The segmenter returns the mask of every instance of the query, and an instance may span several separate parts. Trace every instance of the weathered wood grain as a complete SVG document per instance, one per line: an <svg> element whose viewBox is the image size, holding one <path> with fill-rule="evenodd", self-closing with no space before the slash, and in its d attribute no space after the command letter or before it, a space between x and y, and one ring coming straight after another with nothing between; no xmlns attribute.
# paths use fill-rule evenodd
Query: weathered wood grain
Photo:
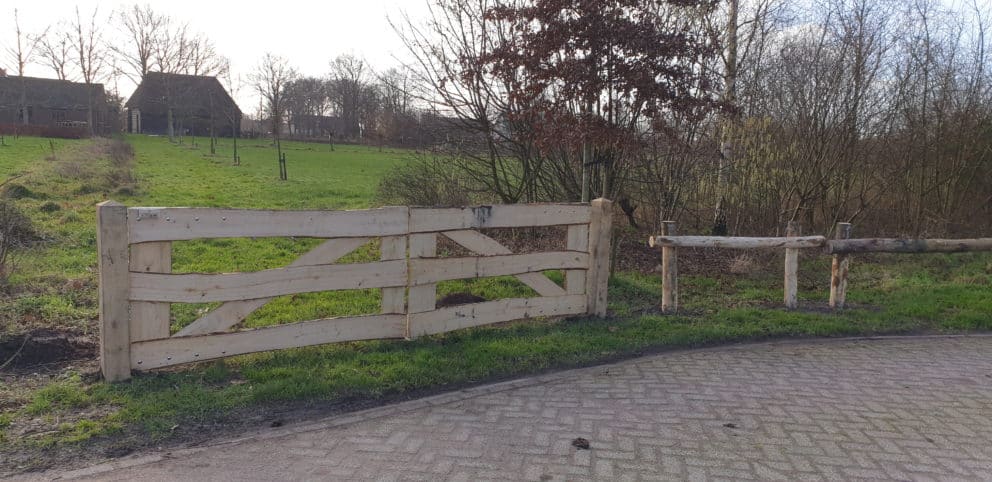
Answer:
<svg viewBox="0 0 992 482"><path fill-rule="evenodd" d="M829 241L825 250L827 254L881 252L900 253L954 252L985 251L992 251L992 238L962 239L903 239L881 238L870 238L864 239L834 240Z"/></svg>
<svg viewBox="0 0 992 482"><path fill-rule="evenodd" d="M586 301L584 295L569 295L556 297L516 298L454 306L410 315L411 333L412 337L446 332L459 329L501 322L539 317L558 316L584 313Z"/></svg>
<svg viewBox="0 0 992 482"><path fill-rule="evenodd" d="M607 289L611 268L610 259L612 235L612 201L600 198L592 201L589 228L589 267L586 284L587 296L587 308L592 315L603 317L607 315Z"/></svg>
<svg viewBox="0 0 992 482"><path fill-rule="evenodd" d="M97 242L99 281L100 355L101 370L105 379L112 382L129 379L131 375L130 349L131 345L129 313L129 262L127 222L127 207L112 201L106 201L97 205Z"/></svg>
<svg viewBox="0 0 992 482"><path fill-rule="evenodd" d="M662 312L672 314L677 313L679 301L677 255L677 248L672 245L662 245L662 299L661 308ZM663 232L665 236L675 236L677 232L677 227L675 221L663 221L662 226Z"/></svg>
<svg viewBox="0 0 992 482"><path fill-rule="evenodd" d="M330 238L406 235L408 227L408 207L385 207L387 208L350 211L279 211L205 208L129 208L130 243L208 238L251 237L305 237Z"/></svg>
<svg viewBox="0 0 992 482"><path fill-rule="evenodd" d="M822 236L792 237L725 237L703 236L670 236L662 235L649 237L649 246L654 247L668 247L720 248L729 249L762 249L783 248L798 249L823 247L826 243L826 238Z"/></svg>
<svg viewBox="0 0 992 482"><path fill-rule="evenodd" d="M567 231L566 249L569 251L589 252L589 225L586 224L568 226ZM568 294L583 294L586 292L587 270L565 270L565 286Z"/></svg>
<svg viewBox="0 0 992 482"><path fill-rule="evenodd" d="M435 259L410 259L410 281L412 285L419 285L435 283L440 281L514 275L556 269L574 269L588 267L589 255L585 253L565 251L478 257L439 258Z"/></svg>
<svg viewBox="0 0 992 482"><path fill-rule="evenodd" d="M521 204L517 205L501 205L460 208L410 208L410 233L447 231L456 230L492 228L543 226L582 224L588 223L590 219L590 206L583 204Z"/></svg>
<svg viewBox="0 0 992 482"><path fill-rule="evenodd" d="M842 309L846 301L846 296L847 280L850 260L848 254L834 254L831 267L831 281L829 303L830 307L834 309ZM839 240L849 239L852 231L852 225L849 223L837 223L835 237Z"/></svg>
<svg viewBox="0 0 992 482"><path fill-rule="evenodd" d="M130 322L130 338L132 342L170 337L170 307L169 303L135 301L131 303ZM171 242L150 242L131 245L130 258L130 271L152 273L171 273Z"/></svg>
<svg viewBox="0 0 992 482"><path fill-rule="evenodd" d="M406 332L405 316L398 314L389 314L317 320L228 333L145 341L132 344L131 368L144 370L241 354L338 342L375 339L402 338Z"/></svg>
<svg viewBox="0 0 992 482"><path fill-rule="evenodd" d="M793 247L789 247L785 250L784 273L784 303L787 308L796 308L798 305L798 270L799 262L798 260L799 252L798 248ZM800 236L800 228L798 222L790 221L787 226L786 233L786 238L794 238Z"/></svg>
<svg viewBox="0 0 992 482"><path fill-rule="evenodd" d="M245 300L274 297L292 294L336 290L393 287L405 286L407 276L405 260L369 263L288 267L248 273L214 274L166 274L130 273L131 300L191 303Z"/></svg>

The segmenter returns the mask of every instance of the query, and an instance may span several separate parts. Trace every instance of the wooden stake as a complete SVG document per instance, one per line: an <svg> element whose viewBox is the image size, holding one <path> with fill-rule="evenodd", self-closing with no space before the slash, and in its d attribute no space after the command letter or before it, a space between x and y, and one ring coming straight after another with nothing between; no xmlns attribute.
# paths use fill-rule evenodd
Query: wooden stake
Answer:
<svg viewBox="0 0 992 482"><path fill-rule="evenodd" d="M787 308L796 308L798 305L797 293L798 285L798 260L799 250L795 248L785 248L785 255L784 286L784 303ZM786 233L786 237L798 237L800 234L800 227L798 223L794 221L790 221L787 227Z"/></svg>
<svg viewBox="0 0 992 482"><path fill-rule="evenodd" d="M604 198L599 198L591 202L592 212L589 229L589 243L588 247L590 255L586 286L588 313L600 317L605 317L607 313L608 283L610 272L610 250L612 230L612 202Z"/></svg>
<svg viewBox="0 0 992 482"><path fill-rule="evenodd" d="M832 259L830 295L829 304L831 308L836 310L843 309L845 304L847 281L849 266L849 254L834 254ZM835 238L839 240L845 240L850 238L852 229L851 223L837 223L836 229Z"/></svg>
<svg viewBox="0 0 992 482"><path fill-rule="evenodd" d="M129 379L131 375L129 319L129 272L127 218L127 207L112 201L106 201L97 205L97 239L99 279L100 349L101 370L105 379L112 382Z"/></svg>
<svg viewBox="0 0 992 482"><path fill-rule="evenodd" d="M677 248L670 246L662 246L662 312L673 314L677 312L678 308L678 281L677 258ZM677 231L676 224L674 221L662 221L662 231L664 236L675 236Z"/></svg>

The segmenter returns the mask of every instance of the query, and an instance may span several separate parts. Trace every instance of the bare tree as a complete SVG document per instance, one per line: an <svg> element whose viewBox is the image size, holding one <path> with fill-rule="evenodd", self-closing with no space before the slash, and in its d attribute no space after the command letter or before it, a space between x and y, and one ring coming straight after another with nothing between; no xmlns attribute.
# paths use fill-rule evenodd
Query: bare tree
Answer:
<svg viewBox="0 0 992 482"><path fill-rule="evenodd" d="M238 139L241 134L241 114L234 104L230 103L227 108L224 109L223 114L225 118L228 122L231 130L233 149L232 161L234 165L240 165L240 157L238 151ZM242 79L233 75L229 69L222 75L228 92L234 98L236 98L243 85Z"/></svg>
<svg viewBox="0 0 992 482"><path fill-rule="evenodd" d="M358 138L361 134L361 120L363 116L364 99L368 85L369 70L365 61L352 55L340 55L331 62L330 85L330 98L336 111L343 121L345 130L341 135L351 138Z"/></svg>
<svg viewBox="0 0 992 482"><path fill-rule="evenodd" d="M69 69L73 64L73 50L68 32L61 26L49 31L45 36L40 39L39 48L40 63L51 69L58 79L63 80L70 80Z"/></svg>
<svg viewBox="0 0 992 482"><path fill-rule="evenodd" d="M104 76L107 65L107 52L103 37L103 23L99 19L99 8L95 7L88 19L84 18L77 6L74 17L70 23L71 34L69 40L73 51L75 65L85 83L90 84L96 83Z"/></svg>
<svg viewBox="0 0 992 482"><path fill-rule="evenodd" d="M164 34L171 24L170 18L154 11L149 4L141 5L135 4L118 12L119 28L127 41L111 45L111 49L116 55L127 67L125 74L133 81L137 83L154 67L156 50L161 47L160 42L164 42Z"/></svg>
<svg viewBox="0 0 992 482"><path fill-rule="evenodd" d="M23 31L20 22L18 9L15 8L13 12L14 34L15 36L13 45L5 49L9 61L15 68L18 76L24 76L26 66L32 62L38 50L40 39L45 36L45 32L38 35L33 35Z"/></svg>
<svg viewBox="0 0 992 482"><path fill-rule="evenodd" d="M265 104L265 113L269 118L269 122L274 142L277 148L277 153L281 159L282 155L281 146L281 132L284 121L286 109L285 100L285 87L297 78L297 73L289 63L287 59L271 53L266 53L254 72L250 76L250 82Z"/></svg>
<svg viewBox="0 0 992 482"><path fill-rule="evenodd" d="M193 32L187 23L177 24L167 21L160 29L153 43L151 56L153 67L160 72L193 75L211 75L216 76L223 75L229 68L229 61L223 56L218 53L212 41L202 34Z"/></svg>

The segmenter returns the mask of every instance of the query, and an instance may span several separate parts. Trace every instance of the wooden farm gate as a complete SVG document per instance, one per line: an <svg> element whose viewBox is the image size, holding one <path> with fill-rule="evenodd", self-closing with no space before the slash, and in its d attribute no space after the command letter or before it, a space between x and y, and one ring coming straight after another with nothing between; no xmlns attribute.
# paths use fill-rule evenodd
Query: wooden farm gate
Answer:
<svg viewBox="0 0 992 482"><path fill-rule="evenodd" d="M201 208L130 208L111 201L97 205L101 336L100 359L104 378L113 381L128 379L132 370L143 370L255 352L346 341L408 338L517 319L583 314L605 316L610 259L611 201L600 199L587 204L502 205L447 209L396 207L355 211L268 211ZM253 272L215 274L171 273L172 242L196 239L292 237L320 238L326 240L285 267ZM382 305L380 314L315 320L241 331L229 330L276 297L301 293L368 288L382 289ZM440 308L436 307L436 285L440 281L511 275L532 288L539 297L506 299ZM567 226L567 239L564 251L515 254L479 229ZM170 333L170 303L224 303L175 333ZM380 239L380 261L337 265L334 262L375 238ZM439 258L436 254L439 234L475 254L467 257ZM565 288L545 277L544 270L564 270Z"/></svg>

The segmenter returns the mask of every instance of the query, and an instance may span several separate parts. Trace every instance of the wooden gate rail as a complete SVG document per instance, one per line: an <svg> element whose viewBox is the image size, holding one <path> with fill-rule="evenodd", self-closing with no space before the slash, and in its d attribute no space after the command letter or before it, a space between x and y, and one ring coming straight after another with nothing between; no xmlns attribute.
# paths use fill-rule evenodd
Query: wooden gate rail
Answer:
<svg viewBox="0 0 992 482"><path fill-rule="evenodd" d="M97 205L100 282L101 365L105 378L112 381L129 379L132 370L144 370L247 353L346 341L407 338L511 320L587 313L600 316L606 313L611 221L611 201L601 199L585 204L506 205L440 209L395 207L357 211L274 211L197 208L129 208L110 201ZM233 237L308 237L326 240L285 267L245 273L171 273L172 241ZM300 293L367 288L382 288L381 314L314 320L241 331L227 331L276 297ZM443 280L512 275L533 289L539 297L506 299L442 308L436 307L436 285ZM539 226L567 226L566 248L562 251L516 254L478 229ZM170 334L170 303L207 303L223 303L174 334ZM374 239L380 239L380 261L334 265L337 260ZM437 235L445 236L473 253L473 257L437 258ZM565 271L564 288L544 276L543 270Z"/></svg>
<svg viewBox="0 0 992 482"><path fill-rule="evenodd" d="M843 308L845 303L850 253L914 253L992 251L992 238L962 239L894 239L884 238L850 239L852 227L851 223L838 223L835 231L836 239L829 240L822 236L799 236L800 232L798 223L789 223L785 237L726 237L704 236L675 236L676 224L671 221L663 221L661 235L648 237L649 246L662 251L662 312L674 314L678 310L677 249L681 247L739 249L785 249L784 298L785 307L797 308L798 249L821 248L823 253L833 256L831 271L830 296L830 307L837 309Z"/></svg>

